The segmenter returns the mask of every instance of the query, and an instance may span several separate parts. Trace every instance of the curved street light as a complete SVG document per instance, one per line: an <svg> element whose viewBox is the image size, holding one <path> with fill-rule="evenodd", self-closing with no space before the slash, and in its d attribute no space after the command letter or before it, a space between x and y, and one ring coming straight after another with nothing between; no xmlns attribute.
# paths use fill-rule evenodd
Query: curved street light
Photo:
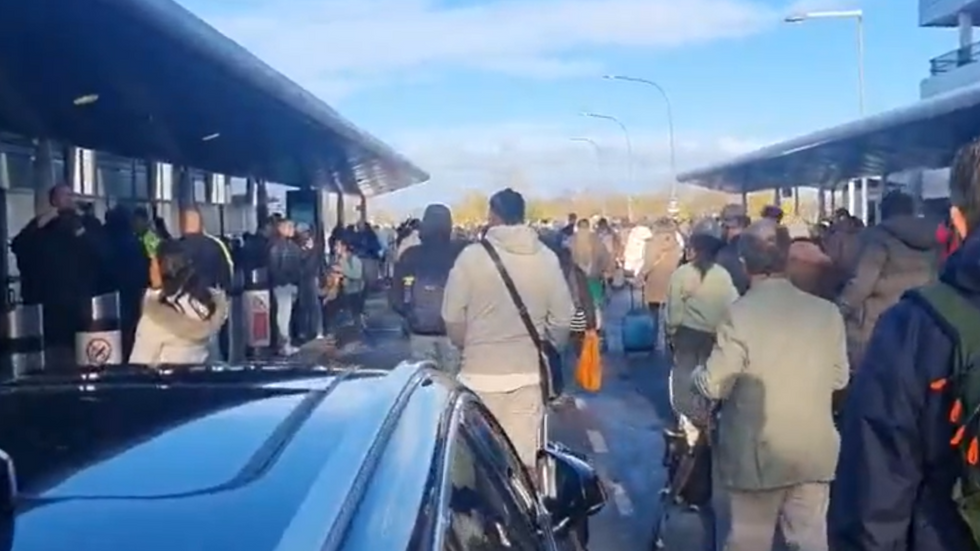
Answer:
<svg viewBox="0 0 980 551"><path fill-rule="evenodd" d="M657 90L662 97L666 106L668 123L669 139L671 176L670 205L669 210L676 211L676 158L675 135L674 120L672 103L665 89L660 85L652 80L622 75L605 75L603 79L637 83L647 85Z"/></svg>
<svg viewBox="0 0 980 551"><path fill-rule="evenodd" d="M823 11L800 13L791 15L784 18L784 22L789 23L801 23L813 19L856 19L857 27L858 71L859 82L858 83L858 90L860 115L864 116L865 110L865 78L864 45L864 31L863 26L864 18L862 9L846 10Z"/></svg>
<svg viewBox="0 0 980 551"><path fill-rule="evenodd" d="M627 149L627 169L629 182L632 186L633 180L633 161L632 144L629 130L627 128L619 119L614 116L589 112L584 112L580 114L585 117L607 120L612 122L619 126L623 134Z"/></svg>
<svg viewBox="0 0 980 551"><path fill-rule="evenodd" d="M853 10L838 10L809 12L790 15L784 18L785 23L800 23L813 19L854 19L857 24L858 85L859 114L863 117L865 113L865 74L864 31L863 26L864 18L863 11L859 9ZM861 182L862 210L862 219L866 224L868 217L868 196L867 181L862 178ZM848 209L853 212L856 205L856 198L855 180L850 180L847 185L848 199Z"/></svg>
<svg viewBox="0 0 980 551"><path fill-rule="evenodd" d="M603 173L602 158L602 149L593 139L585 137L572 137L570 141L588 144L593 149L595 156L598 181L601 183ZM605 198L603 195L603 202L602 211L604 217L606 213L606 205Z"/></svg>

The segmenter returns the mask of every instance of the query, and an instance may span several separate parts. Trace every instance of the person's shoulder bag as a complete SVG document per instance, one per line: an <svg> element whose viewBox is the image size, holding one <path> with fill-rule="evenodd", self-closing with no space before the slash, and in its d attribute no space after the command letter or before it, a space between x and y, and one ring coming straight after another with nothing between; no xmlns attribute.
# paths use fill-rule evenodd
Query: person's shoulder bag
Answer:
<svg viewBox="0 0 980 551"><path fill-rule="evenodd" d="M495 248L486 239L481 239L480 243L489 255L501 277L511 299L518 311L520 318L535 346L538 352L542 394L544 403L548 403L557 398L560 392L561 381L556 379L561 377L562 372L562 361L561 354L553 343L542 338L530 317L528 310L513 280L509 274Z"/></svg>

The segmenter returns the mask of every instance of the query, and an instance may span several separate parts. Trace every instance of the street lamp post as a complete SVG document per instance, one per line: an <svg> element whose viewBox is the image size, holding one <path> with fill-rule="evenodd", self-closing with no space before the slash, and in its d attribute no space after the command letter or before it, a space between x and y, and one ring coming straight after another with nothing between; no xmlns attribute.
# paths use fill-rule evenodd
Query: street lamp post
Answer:
<svg viewBox="0 0 980 551"><path fill-rule="evenodd" d="M621 75L607 75L602 78L610 80L638 83L652 87L657 90L662 97L666 105L668 125L670 156L671 181L669 213L674 214L677 209L677 202L676 187L677 181L675 135L674 120L672 103L666 91L662 86L655 82L647 79Z"/></svg>
<svg viewBox="0 0 980 551"><path fill-rule="evenodd" d="M627 171L628 185L633 186L633 154L632 143L629 131L625 125L616 117L608 115L589 112L582 112L582 116L611 121L620 127L625 140L627 151ZM632 219L632 198L629 193L627 196L628 206L628 214Z"/></svg>
<svg viewBox="0 0 980 551"><path fill-rule="evenodd" d="M601 184L603 174L602 159L602 153L601 148L595 141L590 138L584 137L574 137L569 139L574 142L586 143L586 144L590 145L594 152L595 156L598 182ZM606 214L606 204L605 197L603 194L602 207L602 213L604 217Z"/></svg>
<svg viewBox="0 0 980 551"><path fill-rule="evenodd" d="M813 19L854 19L856 23L856 31L858 63L858 93L859 115L863 117L865 113L865 77L864 18L862 10L840 10L809 12L792 15L785 18L786 23L799 23ZM868 214L867 181L861 178L861 192L863 205L861 210L863 221L867 222ZM849 180L848 185L848 208L853 213L856 200L855 180Z"/></svg>

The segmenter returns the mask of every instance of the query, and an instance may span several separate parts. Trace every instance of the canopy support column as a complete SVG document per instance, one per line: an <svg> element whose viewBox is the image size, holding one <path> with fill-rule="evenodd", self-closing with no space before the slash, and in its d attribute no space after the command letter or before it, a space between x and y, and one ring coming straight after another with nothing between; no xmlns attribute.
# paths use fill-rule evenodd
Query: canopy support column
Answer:
<svg viewBox="0 0 980 551"><path fill-rule="evenodd" d="M36 142L32 167L32 182L34 190L34 204L35 216L50 209L48 197L49 192L56 182L54 172L52 146L49 140L41 139Z"/></svg>
<svg viewBox="0 0 980 551"><path fill-rule="evenodd" d="M867 225L869 220L869 199L868 188L869 182L868 178L861 178L860 181L861 215L861 219L864 225Z"/></svg>
<svg viewBox="0 0 980 551"><path fill-rule="evenodd" d="M185 166L175 167L177 173L175 178L176 182L176 190L178 209L181 210L194 206L195 202L194 184L191 172L189 168Z"/></svg>
<svg viewBox="0 0 980 551"><path fill-rule="evenodd" d="M268 190L266 182L264 179L255 179L256 205L256 211L257 223L261 228L269 218L269 201Z"/></svg>
<svg viewBox="0 0 980 551"><path fill-rule="evenodd" d="M856 191L856 181L852 179L847 181L847 207L848 211L852 216L855 214L857 198Z"/></svg>
<svg viewBox="0 0 980 551"><path fill-rule="evenodd" d="M343 193L338 192L337 195L336 205L337 213L337 224L341 226L345 226L346 222L344 197Z"/></svg>

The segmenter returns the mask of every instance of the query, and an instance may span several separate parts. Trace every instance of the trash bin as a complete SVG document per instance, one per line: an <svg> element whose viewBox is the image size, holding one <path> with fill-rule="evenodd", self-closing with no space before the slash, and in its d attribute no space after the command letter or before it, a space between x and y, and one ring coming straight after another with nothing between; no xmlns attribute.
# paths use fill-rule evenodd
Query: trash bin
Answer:
<svg viewBox="0 0 980 551"><path fill-rule="evenodd" d="M230 364L238 364L246 360L247 331L246 327L244 303L244 274L240 271L236 271L233 275L232 285L228 292L229 308L229 318L223 329L224 356Z"/></svg>
<svg viewBox="0 0 980 551"><path fill-rule="evenodd" d="M269 275L266 267L248 271L244 275L244 289L242 298L244 318L246 357L250 359L265 359L271 357L272 349L272 316L271 311L272 301Z"/></svg>
<svg viewBox="0 0 980 551"><path fill-rule="evenodd" d="M0 330L0 379L7 380L18 377L28 372L43 370L45 363L43 328L43 309L41 305L17 305L5 312Z"/></svg>
<svg viewBox="0 0 980 551"><path fill-rule="evenodd" d="M86 305L82 320L83 330L76 333L75 342L75 357L77 365L84 366L121 365L124 360L123 356L119 304L119 297L117 292L113 292L95 296L90 299Z"/></svg>

